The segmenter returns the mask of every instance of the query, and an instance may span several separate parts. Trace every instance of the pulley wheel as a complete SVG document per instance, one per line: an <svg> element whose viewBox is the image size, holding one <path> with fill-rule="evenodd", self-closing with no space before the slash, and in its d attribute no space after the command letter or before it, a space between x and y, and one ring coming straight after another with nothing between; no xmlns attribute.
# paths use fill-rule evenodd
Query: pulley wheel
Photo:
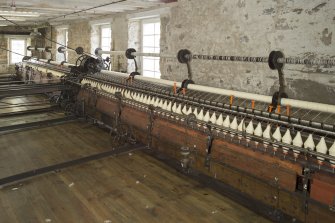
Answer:
<svg viewBox="0 0 335 223"><path fill-rule="evenodd" d="M186 63L190 61L191 59L191 53L190 51L186 49L183 49L179 51L177 55L177 58L180 63Z"/></svg>
<svg viewBox="0 0 335 223"><path fill-rule="evenodd" d="M133 59L136 57L131 54L137 51L133 48L130 48L126 50L125 56L129 59Z"/></svg>

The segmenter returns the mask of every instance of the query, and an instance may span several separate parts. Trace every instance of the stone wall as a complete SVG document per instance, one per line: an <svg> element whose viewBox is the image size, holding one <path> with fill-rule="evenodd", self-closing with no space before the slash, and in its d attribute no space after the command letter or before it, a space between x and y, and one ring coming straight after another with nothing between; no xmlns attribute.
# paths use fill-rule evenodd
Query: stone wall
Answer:
<svg viewBox="0 0 335 223"><path fill-rule="evenodd" d="M91 27L88 21L80 21L82 22L72 23L69 25L68 42L68 47L74 49L78 47L83 47L84 51L86 52L90 52L91 46L90 37L91 39L90 33L91 35ZM69 51L68 58L69 63L75 63L78 57L78 55L74 52Z"/></svg>
<svg viewBox="0 0 335 223"><path fill-rule="evenodd" d="M194 53L214 55L268 56L272 50L280 50L288 57L315 58L327 58L335 56L335 51L333 35L335 27L335 1L329 0L301 1L296 0L252 1L240 0L236 1L220 0L205 1L201 0L179 0L178 5L171 8L170 14L161 15L161 53L175 54L181 49L189 49ZM278 89L278 73L268 68L267 64L261 64L229 62L197 61L193 60L192 65L195 83L223 88L262 94L271 95ZM335 104L335 68L322 66L286 65L284 70L287 87L287 92L291 98ZM123 50L130 48L141 49L140 38L141 34L140 21L136 20L127 20L127 14L119 14L111 19L112 27L112 50ZM69 46L73 48L81 46L89 52L97 46L91 45L91 37L92 31L88 21L81 21L69 25ZM186 66L178 63L175 59L161 59L161 66L162 78L181 81L187 77ZM119 57L112 57L112 70L126 71L127 59ZM134 71L134 63L129 59L128 64L128 72ZM77 57L74 53L70 53L70 62L74 63Z"/></svg>
<svg viewBox="0 0 335 223"><path fill-rule="evenodd" d="M141 24L140 20L130 20L128 24L128 38L129 36L128 43L128 48L133 48L137 51L140 51L141 47L141 34L142 36L141 29ZM128 72L130 73L134 71L135 71L135 64L133 60L128 60ZM141 59L140 57L136 59L137 61L138 69L141 70Z"/></svg>
<svg viewBox="0 0 335 223"><path fill-rule="evenodd" d="M179 50L185 48L189 49L194 53L216 55L266 56L273 50L281 50L287 56L307 58L326 58L335 56L335 49L333 35L335 28L335 1L331 0L300 1L296 0L252 1L240 0L236 1L220 0L205 1L201 0L179 0L178 6L171 9L171 16L162 18L162 29L161 46L162 52L175 54ZM201 61L193 61L192 64L195 82L200 84L242 91L271 95L278 89L278 76L276 71L270 70L266 64ZM287 93L292 98L335 104L335 68L321 66L286 65L284 69L287 85ZM162 78L182 80L187 77L186 66L178 64L174 61L168 61L162 60L161 65Z"/></svg>
<svg viewBox="0 0 335 223"><path fill-rule="evenodd" d="M0 49L0 74L9 72L8 71L8 52L4 50ZM4 35L0 35L0 47L2 48L6 48L7 50L8 44L8 38L4 38L6 37Z"/></svg>
<svg viewBox="0 0 335 223"><path fill-rule="evenodd" d="M74 49L78 47L83 47L85 52L88 52L94 54L95 49L100 46L100 27L97 25L91 25L89 20L82 20L65 24L68 28L68 46ZM122 14L110 19L109 22L111 23L112 31L112 35L111 50L117 51L126 50L128 47L128 21L125 14ZM126 72L127 68L127 61L124 55L120 56L111 56L112 65L112 69L116 71ZM63 31L53 27L53 34L51 38L51 29L48 28L47 35L54 41L59 42L63 42L56 36L61 36ZM53 53L53 59L57 58L58 60L62 60L63 56L55 51L60 45L53 43L54 48ZM69 52L68 57L69 63L75 63L78 57L78 55L74 52Z"/></svg>
<svg viewBox="0 0 335 223"><path fill-rule="evenodd" d="M111 49L115 51L123 51L127 49L128 47L128 19L127 19L125 14L121 14L123 15L118 16L113 19L112 26L112 45ZM111 56L112 68L112 70L122 72L127 72L127 58L123 55L120 55L116 56Z"/></svg>

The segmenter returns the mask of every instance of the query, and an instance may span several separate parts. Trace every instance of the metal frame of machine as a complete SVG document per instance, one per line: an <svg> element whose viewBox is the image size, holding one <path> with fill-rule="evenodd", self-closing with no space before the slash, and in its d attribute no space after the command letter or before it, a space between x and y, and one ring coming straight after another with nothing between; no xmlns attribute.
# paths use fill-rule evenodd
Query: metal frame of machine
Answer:
<svg viewBox="0 0 335 223"><path fill-rule="evenodd" d="M49 60L26 58L23 63L22 72L29 70L39 70L44 73L51 72L62 76L61 83L45 85L54 91L69 92L64 103L70 113L87 119L106 128L123 142L134 143L135 140L146 145L156 153L161 153L172 159L184 173L193 176L198 172L206 179L211 179L218 184L225 183L239 197L249 198L267 207L262 214L276 221L330 222L334 219L335 179L334 175L335 163L335 132L334 122L335 106L289 99L285 93L285 83L283 69L284 63L299 64L320 64L335 65L335 60L304 60L297 58L285 58L283 53L274 51L267 57L215 56L195 55L186 49L179 51L177 55L149 54L140 53L133 49L122 52L107 52L97 48L95 56L85 53L81 48L77 48L80 56L75 65L64 62L60 63ZM260 95L196 85L192 79L191 61L199 59L269 63L269 68L278 70L280 89L272 96ZM187 77L182 83L165 80L160 80L138 76L137 68L130 75L111 71L105 71L99 54L113 54L124 53L128 59L136 60L136 56L155 56L175 58L181 63L186 64L188 69ZM36 92L39 88L35 86L27 91ZM13 94L17 90L13 88L6 96ZM66 97L60 98L59 103ZM58 49L62 52L67 49Z"/></svg>

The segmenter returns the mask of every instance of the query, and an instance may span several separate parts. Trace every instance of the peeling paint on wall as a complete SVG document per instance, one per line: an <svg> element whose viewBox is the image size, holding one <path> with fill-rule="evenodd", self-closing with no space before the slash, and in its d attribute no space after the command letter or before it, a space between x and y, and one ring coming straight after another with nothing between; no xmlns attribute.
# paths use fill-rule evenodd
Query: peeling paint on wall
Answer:
<svg viewBox="0 0 335 223"><path fill-rule="evenodd" d="M178 0L179 6L172 9L167 31L168 35L165 36L163 45L168 46L168 50L163 53L176 54L178 50L187 48L194 53L213 55L267 56L273 50L282 50L287 57L312 58L327 58L335 56L335 47L332 43L332 34L335 30L335 26L328 26L334 23L335 0L316 0L312 2L286 0L264 1L231 1L213 0L209 1L197 0ZM270 70L266 64L203 61L193 60L192 65L195 83L235 90L271 95L278 90L278 75L276 71ZM335 67L294 65L285 65L284 70L287 84L289 97L335 104L335 79L331 79L335 73ZM187 77L186 66L180 66L177 62L161 61L162 78L181 81ZM310 89L314 89L317 93L311 93Z"/></svg>
<svg viewBox="0 0 335 223"><path fill-rule="evenodd" d="M323 44L327 46L331 44L332 42L332 32L329 33L328 28L325 28L322 33L321 42L322 40Z"/></svg>
<svg viewBox="0 0 335 223"><path fill-rule="evenodd" d="M319 11L321 11L319 10L327 4L325 1L324 3L322 3L313 8L309 11L308 10L308 14L310 14L310 15Z"/></svg>
<svg viewBox="0 0 335 223"><path fill-rule="evenodd" d="M296 14L301 14L303 10L304 9L298 8L294 9L291 11L298 13Z"/></svg>
<svg viewBox="0 0 335 223"><path fill-rule="evenodd" d="M275 11L275 9L274 8L270 8L268 9L264 9L263 12L264 15L270 15L274 13Z"/></svg>

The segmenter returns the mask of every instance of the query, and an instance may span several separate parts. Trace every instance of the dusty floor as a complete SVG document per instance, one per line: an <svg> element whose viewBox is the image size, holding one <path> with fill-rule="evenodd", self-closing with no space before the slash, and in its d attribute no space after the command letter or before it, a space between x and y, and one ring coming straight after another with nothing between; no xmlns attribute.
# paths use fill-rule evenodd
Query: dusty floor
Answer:
<svg viewBox="0 0 335 223"><path fill-rule="evenodd" d="M95 161L66 169L56 173L52 173L30 179L23 182L4 187L0 191L0 221L5 223L22 222L26 223L31 222L100 222L104 223L115 222L268 222L265 219L210 189L204 187L198 183L187 178L143 152L137 151ZM95 127L83 123L75 122L56 126L9 134L0 136L0 178L24 171L81 157L100 152L113 149L111 137L105 132Z"/></svg>

